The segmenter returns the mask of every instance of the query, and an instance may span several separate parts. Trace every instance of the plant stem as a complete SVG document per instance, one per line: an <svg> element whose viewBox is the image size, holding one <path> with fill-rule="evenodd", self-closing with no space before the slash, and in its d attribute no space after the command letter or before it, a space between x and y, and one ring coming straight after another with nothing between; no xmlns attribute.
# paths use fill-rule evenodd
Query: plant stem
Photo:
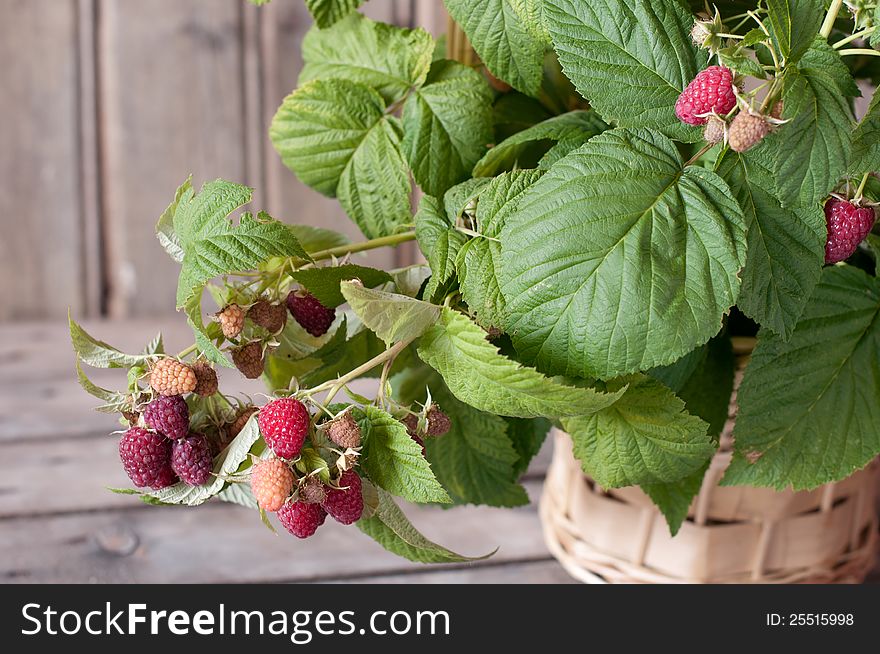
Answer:
<svg viewBox="0 0 880 654"><path fill-rule="evenodd" d="M415 232L411 231L377 238L358 243L340 246L319 251L312 255L312 259L316 261L323 260L338 256L375 249L380 247L393 246L406 242L411 241L415 239Z"/></svg>
<svg viewBox="0 0 880 654"><path fill-rule="evenodd" d="M177 358L181 359L196 351L197 347L194 343L177 354Z"/></svg>
<svg viewBox="0 0 880 654"><path fill-rule="evenodd" d="M716 144L706 144L693 156L685 163L684 168L692 164L698 160Z"/></svg>
<svg viewBox="0 0 880 654"><path fill-rule="evenodd" d="M831 5L826 15L820 30L820 34L823 38L827 39L830 35L844 0L832 0Z"/></svg>
<svg viewBox="0 0 880 654"><path fill-rule="evenodd" d="M745 38L743 35L739 35L731 33L717 33L716 36L724 38L728 38L737 40L741 40Z"/></svg>
<svg viewBox="0 0 880 654"><path fill-rule="evenodd" d="M864 174L853 199L856 201L860 200L863 196L864 189L870 176L870 172Z"/></svg>
<svg viewBox="0 0 880 654"><path fill-rule="evenodd" d="M840 40L833 44L832 48L837 49L857 39L873 34L876 30L878 26L872 26L861 31L853 34Z"/></svg>
<svg viewBox="0 0 880 654"><path fill-rule="evenodd" d="M872 49L864 48L854 48L850 49L837 50L840 56L855 55L859 55L880 56L880 52Z"/></svg>
<svg viewBox="0 0 880 654"><path fill-rule="evenodd" d="M336 380L334 384L330 389L327 396L324 401L325 405L329 405L335 396L346 384L362 375L388 360L392 360L412 342L412 339L400 341L387 350ZM311 390L310 394L320 392L327 384L322 384Z"/></svg>

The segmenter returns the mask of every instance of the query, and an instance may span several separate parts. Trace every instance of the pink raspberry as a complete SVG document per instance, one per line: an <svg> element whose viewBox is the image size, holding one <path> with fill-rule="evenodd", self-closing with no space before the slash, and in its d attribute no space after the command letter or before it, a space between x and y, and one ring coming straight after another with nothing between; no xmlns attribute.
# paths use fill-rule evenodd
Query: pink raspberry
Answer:
<svg viewBox="0 0 880 654"><path fill-rule="evenodd" d="M189 436L174 442L172 448L171 466L175 473L186 483L191 486L197 486L205 484L210 480L213 467L213 458L210 444L205 436L201 434L191 433Z"/></svg>
<svg viewBox="0 0 880 654"><path fill-rule="evenodd" d="M159 396L154 399L145 407L143 415L145 423L151 428L172 439L184 438L189 433L189 412L187 404L183 397L178 395L171 396Z"/></svg>
<svg viewBox="0 0 880 654"><path fill-rule="evenodd" d="M706 68L697 75L680 95L675 105L676 116L683 122L690 125L703 125L707 123L709 115L713 112L724 116L736 106L736 97L734 93L733 74L728 68L716 65Z"/></svg>
<svg viewBox="0 0 880 654"><path fill-rule="evenodd" d="M126 473L136 487L149 487L156 490L163 488L174 483L174 476L170 469L171 457L171 441L161 434L137 427L132 427L123 434L119 442L119 455Z"/></svg>
<svg viewBox="0 0 880 654"><path fill-rule="evenodd" d="M260 431L266 442L275 454L284 459L291 459L297 456L301 450L309 430L310 420L310 415L306 407L299 401L293 398L281 398L272 401L260 409L258 416L258 423Z"/></svg>
<svg viewBox="0 0 880 654"><path fill-rule="evenodd" d="M349 469L342 474L339 483L340 489L326 488L326 496L321 505L336 521L346 525L354 523L360 518L364 508L362 492L362 482L355 470Z"/></svg>
<svg viewBox="0 0 880 654"><path fill-rule="evenodd" d="M307 538L313 535L316 531L325 521L327 513L319 504L312 504L299 501L295 502L289 502L280 508L277 514L282 525L292 534L298 538Z"/></svg>
<svg viewBox="0 0 880 654"><path fill-rule="evenodd" d="M873 207L860 207L845 200L832 197L825 202L824 210L826 218L828 234L825 249L825 264L831 264L839 262L848 258L854 253L858 246L867 236L871 230L875 221L875 211Z"/></svg>

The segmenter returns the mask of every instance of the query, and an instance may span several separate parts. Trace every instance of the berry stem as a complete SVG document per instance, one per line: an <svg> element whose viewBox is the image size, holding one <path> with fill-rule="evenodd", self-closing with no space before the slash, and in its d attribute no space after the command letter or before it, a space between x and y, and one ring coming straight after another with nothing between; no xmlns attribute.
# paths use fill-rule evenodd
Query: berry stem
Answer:
<svg viewBox="0 0 880 654"><path fill-rule="evenodd" d="M698 160L715 145L710 143L705 145L684 164L684 168L692 164Z"/></svg>
<svg viewBox="0 0 880 654"><path fill-rule="evenodd" d="M878 26L872 26L842 39L833 44L832 48L837 49L857 39L873 34L876 30Z"/></svg>
<svg viewBox="0 0 880 654"><path fill-rule="evenodd" d="M177 354L177 359L182 359L196 351L197 347L194 343Z"/></svg>
<svg viewBox="0 0 880 654"><path fill-rule="evenodd" d="M832 0L831 5L826 15L820 30L820 34L823 38L827 39L831 33L831 32L844 0Z"/></svg>
<svg viewBox="0 0 880 654"><path fill-rule="evenodd" d="M325 405L331 404L332 400L335 396L346 384L362 375L388 360L392 360L410 344L415 339L409 339L400 341L387 350L341 377L333 382L327 382L312 389L308 394L311 395L324 390L328 385L333 384L324 400Z"/></svg>
<svg viewBox="0 0 880 654"><path fill-rule="evenodd" d="M329 259L335 256L342 256L353 253L365 251L388 246L395 246L415 239L415 231L406 232L377 238L357 243L331 248L317 252L312 255L312 259L316 261Z"/></svg>
<svg viewBox="0 0 880 654"><path fill-rule="evenodd" d="M870 172L864 174L854 196L853 201L856 203L862 199L865 187L870 176Z"/></svg>
<svg viewBox="0 0 880 654"><path fill-rule="evenodd" d="M838 50L838 54L841 56L854 55L859 55L880 56L880 52L872 49L864 48L853 48L851 49L846 49Z"/></svg>

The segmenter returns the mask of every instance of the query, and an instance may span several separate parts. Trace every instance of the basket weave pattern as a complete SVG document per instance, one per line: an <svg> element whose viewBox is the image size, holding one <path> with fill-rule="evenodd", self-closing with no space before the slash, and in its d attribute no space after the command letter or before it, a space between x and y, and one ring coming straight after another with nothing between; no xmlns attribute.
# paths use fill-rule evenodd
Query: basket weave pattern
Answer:
<svg viewBox="0 0 880 654"><path fill-rule="evenodd" d="M552 553L573 577L588 583L859 583L874 565L878 536L878 521L874 503L880 469L877 461L841 482L828 484L811 491L776 491L768 488L724 487L717 485L731 459L732 434L736 412L736 394L734 390L718 453L713 458L702 485L676 538L671 537L663 517L642 490L634 487L605 491L585 475L573 454L570 438L561 431L555 431L555 450L541 501L540 512L546 541ZM738 388L752 343L737 342L738 364L734 388Z"/></svg>

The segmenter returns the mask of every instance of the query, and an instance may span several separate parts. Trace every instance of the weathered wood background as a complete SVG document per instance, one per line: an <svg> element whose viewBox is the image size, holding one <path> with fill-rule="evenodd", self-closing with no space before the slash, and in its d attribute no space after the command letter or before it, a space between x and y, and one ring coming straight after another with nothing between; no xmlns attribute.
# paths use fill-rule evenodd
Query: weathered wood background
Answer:
<svg viewBox="0 0 880 654"><path fill-rule="evenodd" d="M336 203L305 187L281 164L266 135L268 123L285 95L295 87L300 65L300 43L312 22L301 0L280 0L260 9L238 0L0 0L0 301L0 321L64 318L69 306L78 317L140 317L172 312L177 267L159 249L152 232L156 220L181 182L192 172L196 185L219 176L256 187L254 205L283 220L331 227L355 236L358 232ZM440 0L371 0L363 10L373 18L404 25L442 26L445 17ZM390 265L409 251L372 253L374 265Z"/></svg>

